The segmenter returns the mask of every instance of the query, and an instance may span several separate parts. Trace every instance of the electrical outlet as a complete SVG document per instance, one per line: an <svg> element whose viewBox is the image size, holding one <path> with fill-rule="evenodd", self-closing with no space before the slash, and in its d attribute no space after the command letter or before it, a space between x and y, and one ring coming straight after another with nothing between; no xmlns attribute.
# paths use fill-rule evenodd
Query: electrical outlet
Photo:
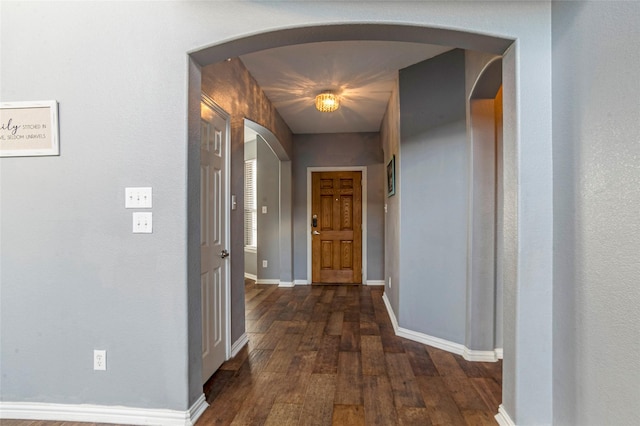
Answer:
<svg viewBox="0 0 640 426"><path fill-rule="evenodd" d="M388 287L391 288L392 284L391 285L392 280L391 282L391 277L389 277L388 280Z"/></svg>
<svg viewBox="0 0 640 426"><path fill-rule="evenodd" d="M106 371L106 350L94 350L94 355L93 359L94 363L94 370L97 370Z"/></svg>
<svg viewBox="0 0 640 426"><path fill-rule="evenodd" d="M267 268L268 266L268 262L267 260L263 260L262 262L262 266L263 268Z"/></svg>

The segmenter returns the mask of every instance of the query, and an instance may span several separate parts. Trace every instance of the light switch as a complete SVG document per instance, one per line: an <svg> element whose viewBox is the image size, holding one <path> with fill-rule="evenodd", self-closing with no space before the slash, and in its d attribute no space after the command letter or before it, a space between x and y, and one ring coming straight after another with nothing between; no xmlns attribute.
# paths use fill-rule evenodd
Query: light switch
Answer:
<svg viewBox="0 0 640 426"><path fill-rule="evenodd" d="M125 208L152 208L152 187L129 187L125 189Z"/></svg>
<svg viewBox="0 0 640 426"><path fill-rule="evenodd" d="M152 233L152 212L133 212L133 233Z"/></svg>
<svg viewBox="0 0 640 426"><path fill-rule="evenodd" d="M267 206L262 206L262 214L267 214Z"/></svg>

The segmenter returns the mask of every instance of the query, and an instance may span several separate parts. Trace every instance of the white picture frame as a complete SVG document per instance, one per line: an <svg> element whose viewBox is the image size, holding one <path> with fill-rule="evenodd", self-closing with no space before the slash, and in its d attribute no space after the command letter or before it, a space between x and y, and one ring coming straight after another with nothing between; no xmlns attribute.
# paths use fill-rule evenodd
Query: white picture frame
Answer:
<svg viewBox="0 0 640 426"><path fill-rule="evenodd" d="M15 102L6 102L0 103L0 157L58 156L60 154L59 143L58 108L58 103L54 100L47 101Z"/></svg>

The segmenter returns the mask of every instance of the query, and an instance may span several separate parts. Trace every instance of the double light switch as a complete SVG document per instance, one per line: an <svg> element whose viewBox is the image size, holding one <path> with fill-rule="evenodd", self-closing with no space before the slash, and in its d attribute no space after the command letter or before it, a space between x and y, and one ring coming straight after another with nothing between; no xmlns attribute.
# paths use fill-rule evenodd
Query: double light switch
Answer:
<svg viewBox="0 0 640 426"><path fill-rule="evenodd" d="M132 208L139 209L152 208L152 187L129 187L125 189L125 208ZM132 233L152 233L152 212L133 212L133 220Z"/></svg>

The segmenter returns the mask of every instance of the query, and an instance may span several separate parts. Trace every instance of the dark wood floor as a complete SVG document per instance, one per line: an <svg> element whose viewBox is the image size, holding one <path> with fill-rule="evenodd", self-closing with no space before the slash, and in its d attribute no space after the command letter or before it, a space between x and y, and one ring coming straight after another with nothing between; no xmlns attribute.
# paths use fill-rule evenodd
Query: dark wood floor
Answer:
<svg viewBox="0 0 640 426"><path fill-rule="evenodd" d="M382 299L383 287L349 286L303 286L283 288L246 282L246 312L249 343L236 357L226 362L205 386L205 394L210 405L195 426L218 425L443 425L451 426L496 425L494 418L501 400L502 363L471 363L458 356L395 336ZM88 423L2 420L1 426L88 426Z"/></svg>
<svg viewBox="0 0 640 426"><path fill-rule="evenodd" d="M497 425L494 418L501 400L502 363L471 363L458 356L395 336L382 299L383 287L349 286L303 286L283 288L246 282L247 328L249 343L235 358L225 363L205 386L205 393L210 406L198 421L197 426L230 424L241 425Z"/></svg>

